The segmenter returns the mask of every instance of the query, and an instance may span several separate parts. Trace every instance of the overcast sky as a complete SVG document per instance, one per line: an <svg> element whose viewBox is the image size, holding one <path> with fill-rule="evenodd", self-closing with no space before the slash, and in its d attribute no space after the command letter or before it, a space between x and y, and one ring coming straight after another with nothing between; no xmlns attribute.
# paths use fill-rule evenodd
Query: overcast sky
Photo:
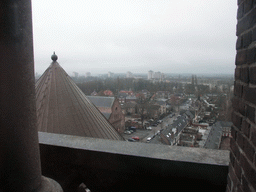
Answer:
<svg viewBox="0 0 256 192"><path fill-rule="evenodd" d="M237 1L233 0L73 0L32 0L34 44L35 71L41 73L51 64L51 56L54 50L59 57L58 61L63 68L70 74L75 71L82 75L89 71L93 75L110 71L115 73L131 71L133 73L143 72L146 73L150 70L159 71L166 73L226 73L230 74L234 73L235 63L236 23Z"/></svg>

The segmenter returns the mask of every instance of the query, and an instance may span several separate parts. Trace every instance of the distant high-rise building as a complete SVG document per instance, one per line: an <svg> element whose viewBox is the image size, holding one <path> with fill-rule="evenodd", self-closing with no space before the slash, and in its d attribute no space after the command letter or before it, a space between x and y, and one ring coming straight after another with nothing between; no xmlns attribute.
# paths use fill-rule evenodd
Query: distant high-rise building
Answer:
<svg viewBox="0 0 256 192"><path fill-rule="evenodd" d="M127 78L132 78L133 76L133 75L129 70L126 75Z"/></svg>
<svg viewBox="0 0 256 192"><path fill-rule="evenodd" d="M91 75L90 71L89 73L88 71L86 74L86 77L90 77Z"/></svg>
<svg viewBox="0 0 256 192"><path fill-rule="evenodd" d="M165 74L163 73L161 73L161 80L164 80L165 78Z"/></svg>
<svg viewBox="0 0 256 192"><path fill-rule="evenodd" d="M161 72L157 71L159 72L155 72L154 77L156 79L161 79Z"/></svg>
<svg viewBox="0 0 256 192"><path fill-rule="evenodd" d="M192 75L191 84L194 85L194 75Z"/></svg>
<svg viewBox="0 0 256 192"><path fill-rule="evenodd" d="M78 78L79 74L78 72L73 72L75 78Z"/></svg>
<svg viewBox="0 0 256 192"><path fill-rule="evenodd" d="M195 74L194 80L195 78L195 85L197 85L198 84L197 80L197 76Z"/></svg>
<svg viewBox="0 0 256 192"><path fill-rule="evenodd" d="M148 72L148 79L153 79L153 73L155 73L151 70L149 71Z"/></svg>
<svg viewBox="0 0 256 192"><path fill-rule="evenodd" d="M108 77L111 78L114 76L114 73L110 72L108 72Z"/></svg>

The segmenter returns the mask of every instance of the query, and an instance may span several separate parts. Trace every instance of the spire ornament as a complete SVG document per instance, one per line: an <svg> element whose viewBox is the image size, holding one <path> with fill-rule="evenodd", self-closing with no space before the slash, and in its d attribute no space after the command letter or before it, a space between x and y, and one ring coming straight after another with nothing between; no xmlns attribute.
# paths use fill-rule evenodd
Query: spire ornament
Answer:
<svg viewBox="0 0 256 192"><path fill-rule="evenodd" d="M58 58L58 57L55 53L55 51L54 50L52 57L51 55L51 59L54 61L52 62L56 62Z"/></svg>

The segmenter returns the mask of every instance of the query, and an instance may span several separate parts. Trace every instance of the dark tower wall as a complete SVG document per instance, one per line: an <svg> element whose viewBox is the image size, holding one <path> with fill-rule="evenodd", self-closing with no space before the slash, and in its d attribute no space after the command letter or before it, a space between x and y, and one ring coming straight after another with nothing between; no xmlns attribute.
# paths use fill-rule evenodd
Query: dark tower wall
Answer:
<svg viewBox="0 0 256 192"><path fill-rule="evenodd" d="M232 122L233 122L232 133L231 148L228 181L228 191L252 191L256 190L256 156L255 152L256 148L256 132L255 119L256 97L256 2L253 0L238 0L237 23L237 29L236 33L237 37L236 50L237 48L236 61L234 92Z"/></svg>
<svg viewBox="0 0 256 192"><path fill-rule="evenodd" d="M41 176L41 170L39 153L38 134L36 124L35 90L34 71L33 48L32 23L31 4L31 0L13 0L9 1L0 1L0 90L0 192L9 191L32 192L50 192L54 191L58 192L62 190L58 184L52 180Z"/></svg>

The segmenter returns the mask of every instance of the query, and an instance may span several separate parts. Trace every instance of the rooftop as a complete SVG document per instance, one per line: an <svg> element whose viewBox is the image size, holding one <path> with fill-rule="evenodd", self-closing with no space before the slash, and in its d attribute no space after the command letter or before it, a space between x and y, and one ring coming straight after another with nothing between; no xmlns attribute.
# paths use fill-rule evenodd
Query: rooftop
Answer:
<svg viewBox="0 0 256 192"><path fill-rule="evenodd" d="M90 137L119 140L123 140L122 136L117 132L107 120L77 86L65 71L59 64L59 63L53 60L53 61L36 83L36 95L37 119L38 131L53 133L56 133L89 137Z"/></svg>

